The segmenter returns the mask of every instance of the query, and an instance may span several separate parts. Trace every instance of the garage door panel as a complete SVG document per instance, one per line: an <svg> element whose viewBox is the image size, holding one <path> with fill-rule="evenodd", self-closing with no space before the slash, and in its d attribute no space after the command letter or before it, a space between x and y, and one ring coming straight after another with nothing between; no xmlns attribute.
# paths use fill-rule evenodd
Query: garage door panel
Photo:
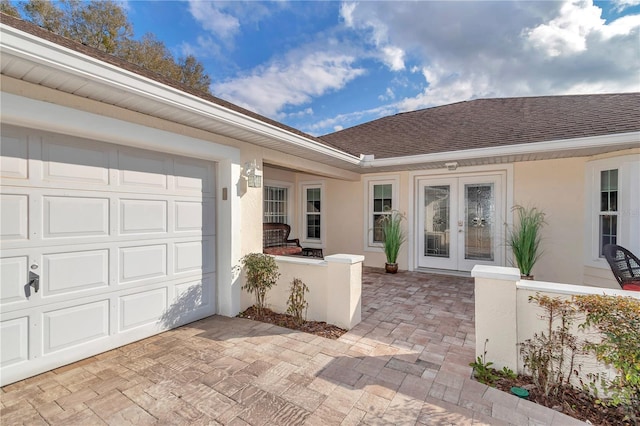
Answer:
<svg viewBox="0 0 640 426"><path fill-rule="evenodd" d="M175 201L175 232L194 231L202 231L203 206L201 202L195 201Z"/></svg>
<svg viewBox="0 0 640 426"><path fill-rule="evenodd" d="M104 145L86 142L81 144L48 142L43 145L43 179L53 182L58 181L75 182L80 183L109 185L109 153Z"/></svg>
<svg viewBox="0 0 640 426"><path fill-rule="evenodd" d="M163 200L122 199L120 202L120 234L153 233L167 233L167 201Z"/></svg>
<svg viewBox="0 0 640 426"><path fill-rule="evenodd" d="M212 238L203 238L196 241L177 242L174 246L174 273L178 274L188 272L201 271L206 273L213 272L214 268L213 264L214 254L214 246Z"/></svg>
<svg viewBox="0 0 640 426"><path fill-rule="evenodd" d="M0 259L0 286L1 290L0 297L0 303L3 307L7 305L19 302L23 302L27 300L26 296L25 287L28 283L27 273L28 269L28 256L19 256Z"/></svg>
<svg viewBox="0 0 640 426"><path fill-rule="evenodd" d="M51 196L44 196L43 201L44 212L43 217L43 238L88 237L105 236L109 235L109 198L77 197Z"/></svg>
<svg viewBox="0 0 640 426"><path fill-rule="evenodd" d="M200 194L204 194L208 195L212 194L214 185L212 185L213 175L212 167L208 163L176 159L174 162L175 189L179 191L188 191Z"/></svg>
<svg viewBox="0 0 640 426"><path fill-rule="evenodd" d="M28 333L29 331L29 318L26 316L5 321L0 324L0 328L2 335L2 345L0 345L0 366L5 367L19 363L28 361L29 355Z"/></svg>
<svg viewBox="0 0 640 426"><path fill-rule="evenodd" d="M155 323L166 312L167 304L167 288L165 287L123 296L119 298L119 330L123 331L149 324Z"/></svg>
<svg viewBox="0 0 640 426"><path fill-rule="evenodd" d="M126 247L120 249L119 260L119 282L124 283L163 276L167 275L167 244L157 244L144 246Z"/></svg>
<svg viewBox="0 0 640 426"><path fill-rule="evenodd" d="M44 296L67 294L109 286L109 249L87 251L47 254L43 255L43 286Z"/></svg>
<svg viewBox="0 0 640 426"><path fill-rule="evenodd" d="M92 302L52 311L44 312L42 317L43 331L43 354L47 354L73 346L107 337L109 333L109 299Z"/></svg>
<svg viewBox="0 0 640 426"><path fill-rule="evenodd" d="M0 149L1 158L0 163L0 176L3 178L24 179L28 179L28 147L26 137L15 137L3 134L1 138Z"/></svg>
<svg viewBox="0 0 640 426"><path fill-rule="evenodd" d="M119 185L129 187L168 189L168 174L170 161L162 157L151 155L147 152L123 152L121 149L118 153Z"/></svg>
<svg viewBox="0 0 640 426"><path fill-rule="evenodd" d="M0 236L4 242L11 240L27 240L29 231L28 221L29 211L29 196L26 194L0 194Z"/></svg>

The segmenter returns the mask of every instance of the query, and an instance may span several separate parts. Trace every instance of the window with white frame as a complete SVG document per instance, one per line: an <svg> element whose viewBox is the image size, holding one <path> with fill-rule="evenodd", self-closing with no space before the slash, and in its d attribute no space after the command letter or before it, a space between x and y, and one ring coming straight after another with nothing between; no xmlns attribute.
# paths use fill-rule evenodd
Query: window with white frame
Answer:
<svg viewBox="0 0 640 426"><path fill-rule="evenodd" d="M366 214L368 218L367 223L367 246L372 247L382 247L383 235L381 227L379 223L381 218L392 213L392 211L398 209L398 203L397 199L398 189L398 178L385 179L365 179L368 196L367 210Z"/></svg>
<svg viewBox="0 0 640 426"><path fill-rule="evenodd" d="M640 193L637 189L637 184L640 180L640 155L629 155L592 161L587 163L586 172L586 196L587 200L586 225L586 243L585 260L587 265L604 268L608 268L603 253L604 246L608 244L615 244L623 246L635 253L640 252L640 218L637 213L640 209Z"/></svg>
<svg viewBox="0 0 640 426"><path fill-rule="evenodd" d="M618 169L600 170L600 207L598 215L599 219L598 252L600 258L604 257L604 246L608 244L617 244L617 237L619 233L618 208Z"/></svg>
<svg viewBox="0 0 640 426"><path fill-rule="evenodd" d="M285 223L290 224L290 215L289 211L290 207L289 197L290 189L288 186L282 185L265 183L263 199L263 223Z"/></svg>
<svg viewBox="0 0 640 426"><path fill-rule="evenodd" d="M325 207L323 201L323 184L302 184L302 211L303 241L318 244L322 244L325 229L324 214Z"/></svg>

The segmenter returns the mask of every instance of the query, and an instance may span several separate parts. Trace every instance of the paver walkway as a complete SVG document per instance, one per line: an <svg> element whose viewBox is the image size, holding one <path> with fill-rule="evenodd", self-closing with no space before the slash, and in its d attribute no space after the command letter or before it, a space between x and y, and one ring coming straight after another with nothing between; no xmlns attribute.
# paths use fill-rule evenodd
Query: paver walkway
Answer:
<svg viewBox="0 0 640 426"><path fill-rule="evenodd" d="M244 319L214 316L162 334L5 387L0 394L0 422L4 425L18 424L111 425L130 424L327 425L415 425L467 425L471 424L562 425L585 424L564 415L470 380L471 369L467 364L474 359L473 284L470 278L404 272L391 276L378 269L366 268L363 278L363 322L336 341Z"/></svg>

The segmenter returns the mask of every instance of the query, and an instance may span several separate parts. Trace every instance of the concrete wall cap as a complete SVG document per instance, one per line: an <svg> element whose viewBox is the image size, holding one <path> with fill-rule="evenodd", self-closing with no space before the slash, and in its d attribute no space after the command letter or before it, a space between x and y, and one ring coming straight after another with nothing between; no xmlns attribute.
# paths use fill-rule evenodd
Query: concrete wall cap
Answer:
<svg viewBox="0 0 640 426"><path fill-rule="evenodd" d="M361 263L365 261L365 257L361 255L343 254L335 254L333 255L325 256L325 261L332 263L343 263L350 264Z"/></svg>
<svg viewBox="0 0 640 426"><path fill-rule="evenodd" d="M520 273L517 268L483 265L475 265L471 272L471 276L475 278L484 278L516 282L520 280Z"/></svg>
<svg viewBox="0 0 640 426"><path fill-rule="evenodd" d="M300 256L274 256L277 262L297 264L315 266L327 266L327 262L324 260L315 258Z"/></svg>

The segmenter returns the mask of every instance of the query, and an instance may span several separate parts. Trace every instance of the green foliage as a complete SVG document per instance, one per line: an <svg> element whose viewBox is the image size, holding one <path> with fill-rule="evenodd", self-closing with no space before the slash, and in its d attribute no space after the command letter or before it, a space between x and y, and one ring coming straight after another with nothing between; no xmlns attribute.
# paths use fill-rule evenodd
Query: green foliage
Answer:
<svg viewBox="0 0 640 426"><path fill-rule="evenodd" d="M545 310L540 319L546 320L546 331L535 333L533 337L520 344L520 352L523 358L524 365L531 373L534 383L546 396L553 395L561 395L561 388L569 384L570 377L574 370L575 358L579 350L577 338L570 332L570 328L575 318L575 307L571 301L539 294L529 298L529 302L534 301Z"/></svg>
<svg viewBox="0 0 640 426"><path fill-rule="evenodd" d="M486 361L487 352L486 347L489 340L487 338L484 343L484 348L483 355L477 357L476 361L470 363L469 366L473 367L474 376L478 382L480 382L489 386L494 386L497 381L503 378L514 380L517 376L511 369L505 366L500 371L493 368L493 362Z"/></svg>
<svg viewBox="0 0 640 426"><path fill-rule="evenodd" d="M602 340L598 342L587 342L584 348L593 352L598 360L616 369L617 376L609 380L603 379L604 389L609 399L600 401L605 405L620 406L624 408L629 420L636 424L640 421L640 300L629 297L622 297L599 295L575 296L575 303L586 315L586 321L579 326L583 328L593 327L602 333Z"/></svg>
<svg viewBox="0 0 640 426"><path fill-rule="evenodd" d="M255 294L256 301L255 305L258 312L262 313L265 306L265 300L267 291L275 285L280 275L278 271L278 267L273 257L262 253L251 253L244 256L241 260L246 272L246 282L241 288L251 294Z"/></svg>
<svg viewBox="0 0 640 426"><path fill-rule="evenodd" d="M517 378L517 374L512 370L509 368L505 366L500 372L503 377L513 380Z"/></svg>
<svg viewBox="0 0 640 426"><path fill-rule="evenodd" d="M137 40L133 38L133 27L120 4L112 0L95 1L61 0L55 2L47 0L28 0L19 4L25 19L50 31L113 55L170 79L206 93L210 93L211 79L206 73L203 65L192 55L176 60L165 44L150 33ZM1 0L1 10L11 14L18 11L5 0Z"/></svg>
<svg viewBox="0 0 640 426"><path fill-rule="evenodd" d="M396 263L399 251L406 240L406 234L402 227L402 222L405 217L399 212L394 210L387 214L383 215L378 219L378 223L383 232L383 246L387 261L387 263Z"/></svg>
<svg viewBox="0 0 640 426"><path fill-rule="evenodd" d="M512 210L516 212L518 217L516 222L508 237L508 244L512 249L516 263L522 275L529 276L533 267L542 253L539 248L541 238L540 231L545 222L545 213L534 207L527 208L517 205Z"/></svg>
<svg viewBox="0 0 640 426"><path fill-rule="evenodd" d="M303 323L306 319L306 312L308 308L308 303L305 298L305 293L309 292L307 285L298 278L294 278L291 284L290 293L287 303L287 313L291 315L295 318L295 321L298 325Z"/></svg>

